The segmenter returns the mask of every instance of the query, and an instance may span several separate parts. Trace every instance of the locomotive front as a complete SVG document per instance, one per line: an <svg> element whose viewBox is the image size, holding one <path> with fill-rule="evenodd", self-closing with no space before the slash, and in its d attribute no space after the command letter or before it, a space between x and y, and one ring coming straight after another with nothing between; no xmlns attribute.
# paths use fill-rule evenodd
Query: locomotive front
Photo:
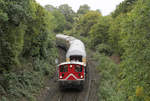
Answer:
<svg viewBox="0 0 150 101"><path fill-rule="evenodd" d="M58 73L59 73L58 75L59 79L58 79L60 87L67 88L74 87L83 88L83 86L85 78L85 65L81 62L65 62L58 65Z"/></svg>

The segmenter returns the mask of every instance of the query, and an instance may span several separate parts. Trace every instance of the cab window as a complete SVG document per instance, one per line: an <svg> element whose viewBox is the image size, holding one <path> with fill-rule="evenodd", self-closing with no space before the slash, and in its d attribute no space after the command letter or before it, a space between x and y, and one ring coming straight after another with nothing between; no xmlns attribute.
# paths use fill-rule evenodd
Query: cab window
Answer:
<svg viewBox="0 0 150 101"><path fill-rule="evenodd" d="M82 66L80 65L76 65L75 68L75 72L82 72Z"/></svg>
<svg viewBox="0 0 150 101"><path fill-rule="evenodd" d="M60 72L68 72L68 66L67 65L64 65L60 66Z"/></svg>

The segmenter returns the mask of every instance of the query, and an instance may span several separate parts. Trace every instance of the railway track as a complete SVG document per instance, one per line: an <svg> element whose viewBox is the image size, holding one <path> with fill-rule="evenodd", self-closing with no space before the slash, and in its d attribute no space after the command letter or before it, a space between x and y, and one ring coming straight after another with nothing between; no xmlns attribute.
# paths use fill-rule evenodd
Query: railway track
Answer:
<svg viewBox="0 0 150 101"><path fill-rule="evenodd" d="M47 89L48 87L47 91L44 92L38 99L38 101L100 101L98 100L97 91L98 93L99 79L100 79L99 76L98 72L96 70L96 63L92 58L88 57L88 65L89 69L88 72L88 76L85 82L84 89L81 91L79 91L75 89L69 89L62 91L59 89L58 84L56 81L56 76L54 76L54 78L47 83ZM60 57L59 61L61 62L65 60L64 59L65 55L64 57L65 52L63 50L59 49L59 53L61 57Z"/></svg>

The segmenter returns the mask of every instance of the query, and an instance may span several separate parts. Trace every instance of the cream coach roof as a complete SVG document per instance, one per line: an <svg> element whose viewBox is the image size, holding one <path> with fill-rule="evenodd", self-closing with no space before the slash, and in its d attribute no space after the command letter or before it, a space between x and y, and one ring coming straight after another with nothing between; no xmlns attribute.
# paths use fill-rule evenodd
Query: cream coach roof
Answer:
<svg viewBox="0 0 150 101"><path fill-rule="evenodd" d="M84 44L82 43L83 42L77 39L72 41L71 42L71 43L66 55L67 59L68 58L72 55L80 55L84 57L86 57L86 54Z"/></svg>
<svg viewBox="0 0 150 101"><path fill-rule="evenodd" d="M77 39L71 36L61 34L57 34L56 37L58 39L64 40L68 42L72 42L70 41Z"/></svg>
<svg viewBox="0 0 150 101"><path fill-rule="evenodd" d="M65 40L67 44L68 43L69 44L69 48L67 52L66 57L68 58L72 55L80 55L84 57L86 57L85 47L84 46L83 42L71 36L61 34L57 34L56 37L58 39Z"/></svg>

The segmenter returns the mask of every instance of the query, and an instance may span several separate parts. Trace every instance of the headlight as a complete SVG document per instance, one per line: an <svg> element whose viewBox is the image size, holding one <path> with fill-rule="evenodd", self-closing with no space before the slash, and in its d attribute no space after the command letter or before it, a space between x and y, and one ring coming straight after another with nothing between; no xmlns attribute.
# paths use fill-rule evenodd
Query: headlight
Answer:
<svg viewBox="0 0 150 101"><path fill-rule="evenodd" d="M81 77L82 78L83 78L82 74Z"/></svg>
<svg viewBox="0 0 150 101"><path fill-rule="evenodd" d="M59 77L62 79L62 76Z"/></svg>

